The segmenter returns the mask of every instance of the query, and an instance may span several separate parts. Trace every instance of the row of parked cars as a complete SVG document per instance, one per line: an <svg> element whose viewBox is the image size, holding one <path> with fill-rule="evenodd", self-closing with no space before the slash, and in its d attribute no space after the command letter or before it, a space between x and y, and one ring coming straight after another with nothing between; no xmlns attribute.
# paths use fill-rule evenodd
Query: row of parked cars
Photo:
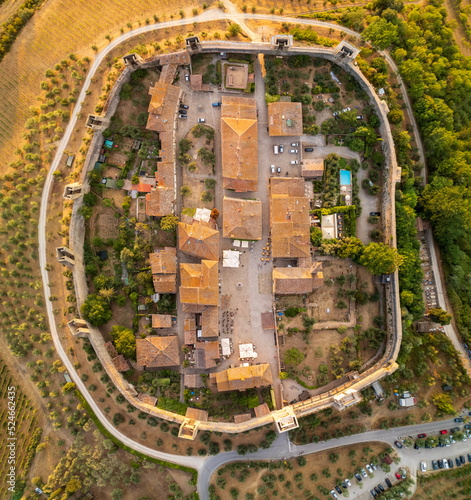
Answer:
<svg viewBox="0 0 471 500"><path fill-rule="evenodd" d="M358 473L357 471L354 475L358 482L362 482L363 478L367 479L369 474L373 475L374 471L381 468L381 465L370 464L366 464L365 468L361 468ZM333 498L338 499L338 494L343 494L342 488L345 490L353 485L351 483L348 479L344 479L346 480L342 481L341 487L337 485L330 492ZM380 483L369 492L375 497L385 491L385 487ZM395 473L397 480L405 479L406 475L405 471L401 470L401 471ZM386 487L391 488L392 484L389 478L385 478Z"/></svg>
<svg viewBox="0 0 471 500"><path fill-rule="evenodd" d="M454 467L452 459L448 459L444 458L446 459L434 460L432 462L432 466L433 470L446 469L450 469ZM460 455L460 456L455 458L455 462L457 467L466 464L466 460L464 456ZM426 473L427 467L426 462L421 462L421 471ZM468 453L467 456L468 462L471 463L471 453Z"/></svg>

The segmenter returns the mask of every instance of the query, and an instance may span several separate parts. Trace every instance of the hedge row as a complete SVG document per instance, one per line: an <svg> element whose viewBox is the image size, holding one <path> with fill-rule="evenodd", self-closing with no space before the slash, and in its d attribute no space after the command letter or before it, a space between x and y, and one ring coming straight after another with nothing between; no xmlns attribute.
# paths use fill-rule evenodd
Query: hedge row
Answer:
<svg viewBox="0 0 471 500"><path fill-rule="evenodd" d="M147 461L156 463L166 467L181 470L186 472L190 472L193 476L193 484L196 485L198 473L196 469L169 462L148 456L129 447L120 441L107 430L102 424L90 406L79 391L76 389L75 394L101 433L114 442L120 448L134 455L138 456L147 460ZM194 494L196 500L200 497L196 491Z"/></svg>

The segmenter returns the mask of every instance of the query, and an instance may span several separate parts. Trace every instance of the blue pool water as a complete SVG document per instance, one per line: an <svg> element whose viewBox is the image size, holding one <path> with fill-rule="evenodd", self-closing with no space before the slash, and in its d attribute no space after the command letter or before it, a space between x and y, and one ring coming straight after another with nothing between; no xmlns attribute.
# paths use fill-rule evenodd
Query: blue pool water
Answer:
<svg viewBox="0 0 471 500"><path fill-rule="evenodd" d="M340 184L343 185L351 185L351 172L347 170L340 170Z"/></svg>

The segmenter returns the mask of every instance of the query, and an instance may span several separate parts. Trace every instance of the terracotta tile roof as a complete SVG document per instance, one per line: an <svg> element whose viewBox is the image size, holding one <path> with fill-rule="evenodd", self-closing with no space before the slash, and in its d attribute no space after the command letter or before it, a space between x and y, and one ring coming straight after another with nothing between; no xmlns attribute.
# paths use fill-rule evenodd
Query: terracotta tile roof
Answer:
<svg viewBox="0 0 471 500"><path fill-rule="evenodd" d="M152 97L148 109L149 115L146 129L153 130L159 132L169 130L169 127L173 128L176 113L181 92L181 88L162 82L156 82L154 86L149 89L149 93Z"/></svg>
<svg viewBox="0 0 471 500"><path fill-rule="evenodd" d="M165 248L158 249L153 253L149 254L149 258L151 269L152 274L172 274L176 273L177 268L176 253L176 248L172 247L163 247Z"/></svg>
<svg viewBox="0 0 471 500"><path fill-rule="evenodd" d="M180 263L180 277L181 281L180 292L180 302L184 304L189 304L210 305L217 306L219 302L219 284L218 261L202 260L201 264L192 264Z"/></svg>
<svg viewBox="0 0 471 500"><path fill-rule="evenodd" d="M177 294L177 289L176 280L177 276L176 274L157 274L153 276L153 281L154 289L156 293L162 293Z"/></svg>
<svg viewBox="0 0 471 500"><path fill-rule="evenodd" d="M178 225L178 245L179 249L186 253L203 259L214 260L219 260L219 232L211 228L204 224L193 224L191 225L180 222Z"/></svg>
<svg viewBox="0 0 471 500"><path fill-rule="evenodd" d="M274 268L272 273L273 279L273 294L302 294L311 293L313 289L313 284L312 275L309 268L290 267L292 268Z"/></svg>
<svg viewBox="0 0 471 500"><path fill-rule="evenodd" d="M251 419L252 417L250 413L246 413L244 414L234 415L234 422L238 424L238 423L242 423L247 421Z"/></svg>
<svg viewBox="0 0 471 500"><path fill-rule="evenodd" d="M177 64L165 64L162 68L161 73L159 77L159 82L171 84L173 81L175 77L177 69Z"/></svg>
<svg viewBox="0 0 471 500"><path fill-rule="evenodd" d="M112 360L112 361L114 365L118 372L125 372L129 370L130 366L128 362L123 355L119 355Z"/></svg>
<svg viewBox="0 0 471 500"><path fill-rule="evenodd" d="M166 336L162 337L156 336L151 336L144 339L137 339L136 343L137 365L149 368L155 368L171 366L178 366L180 363L180 356L177 336Z"/></svg>
<svg viewBox="0 0 471 500"><path fill-rule="evenodd" d="M195 344L197 339L196 332L196 322L194 314L185 314L184 327L184 343L188 345Z"/></svg>
<svg viewBox="0 0 471 500"><path fill-rule="evenodd" d="M208 370L208 368L212 368L216 366L216 360L220 360L219 345L219 341L204 341L204 348L205 366Z"/></svg>
<svg viewBox="0 0 471 500"><path fill-rule="evenodd" d="M194 388L200 388L204 387L203 381L200 374L185 374L184 377L184 383L185 387Z"/></svg>
<svg viewBox="0 0 471 500"><path fill-rule="evenodd" d="M189 420L193 420L208 421L208 412L204 410L195 408L188 407L186 412L185 417L191 419Z"/></svg>
<svg viewBox="0 0 471 500"><path fill-rule="evenodd" d="M131 184L130 189L131 190L137 191L140 193L150 193L151 189L152 189L152 185L150 184L140 182L139 184Z"/></svg>
<svg viewBox="0 0 471 500"><path fill-rule="evenodd" d="M171 328L172 326L172 315L154 314L152 316L152 328Z"/></svg>
<svg viewBox="0 0 471 500"><path fill-rule="evenodd" d="M264 403L254 408L255 416L257 417L261 417L270 414L270 410L267 403Z"/></svg>
<svg viewBox="0 0 471 500"><path fill-rule="evenodd" d="M273 330L275 327L273 312L268 312L264 313L261 313L261 317L262 329L265 330Z"/></svg>
<svg viewBox="0 0 471 500"><path fill-rule="evenodd" d="M203 310L201 322L202 326L202 337L205 338L218 337L219 327L218 307L213 306L209 306Z"/></svg>
<svg viewBox="0 0 471 500"><path fill-rule="evenodd" d="M118 354L112 342L110 341L105 344L105 347L107 351L111 358L112 359L119 355Z"/></svg>
<svg viewBox="0 0 471 500"><path fill-rule="evenodd" d="M218 391L243 390L271 385L273 382L270 364L261 364L259 365L251 365L247 367L242 367L230 368L220 372L215 373L215 379Z"/></svg>
<svg viewBox="0 0 471 500"><path fill-rule="evenodd" d="M193 91L201 91L202 89L203 80L202 79L202 75L193 74L191 75L190 76L190 89Z"/></svg>
<svg viewBox="0 0 471 500"><path fill-rule="evenodd" d="M162 186L168 187L173 189L175 181L175 165L173 161L167 161L163 162L157 162L157 169L155 173L155 178L157 185Z"/></svg>
<svg viewBox="0 0 471 500"><path fill-rule="evenodd" d="M160 217L167 215L172 214L174 210L174 188L158 186L149 191L151 192L146 195L146 215Z"/></svg>
<svg viewBox="0 0 471 500"><path fill-rule="evenodd" d="M137 397L142 403L147 404L153 407L155 406L157 402L157 398L153 396L151 396L145 393L139 393Z"/></svg>
<svg viewBox="0 0 471 500"><path fill-rule="evenodd" d="M310 257L310 233L309 210L309 199L304 196L304 180L301 178L270 178L270 218L273 258L291 258Z"/></svg>
<svg viewBox="0 0 471 500"><path fill-rule="evenodd" d="M239 199L224 197L223 202L223 237L246 240L260 240L262 237L262 204L260 200L253 200Z"/></svg>
<svg viewBox="0 0 471 500"><path fill-rule="evenodd" d="M301 175L306 178L317 178L323 176L324 168L324 158L314 158L312 159L306 159L301 162L302 166L302 171Z"/></svg>
<svg viewBox="0 0 471 500"><path fill-rule="evenodd" d="M303 134L302 111L302 104L298 102L277 102L268 104L269 123L269 136L299 136Z"/></svg>
<svg viewBox="0 0 471 500"><path fill-rule="evenodd" d="M228 189L233 189L237 191L256 191L258 180L258 129L256 109L256 104L254 99L242 97L222 96L221 121L222 158L223 172L223 188Z"/></svg>

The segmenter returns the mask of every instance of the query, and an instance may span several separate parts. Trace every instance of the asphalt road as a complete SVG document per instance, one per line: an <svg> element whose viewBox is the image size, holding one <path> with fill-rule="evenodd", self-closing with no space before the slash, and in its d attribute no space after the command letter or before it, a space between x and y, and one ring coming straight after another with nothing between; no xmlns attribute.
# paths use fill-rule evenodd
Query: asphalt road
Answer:
<svg viewBox="0 0 471 500"><path fill-rule="evenodd" d="M78 376L61 345L50 300L49 278L46 268L46 233L47 205L54 172L57 168L74 129L81 109L80 103L86 98L86 91L99 66L109 52L123 42L140 34L166 28L229 18L242 24L249 19L293 23L339 29L352 36L361 37L358 33L335 24L308 19L300 19L282 16L255 14L242 14L232 11L229 15L215 9L210 9L194 17L145 26L123 34L115 39L97 55L88 73L78 99L78 104L74 109L63 136L58 145L55 157L51 165L45 182L41 201L38 236L39 240L39 258L47 311L51 333L56 350L74 382L107 430L128 446L150 456L193 467L200 470L198 485L202 498L207 498L207 487L212 471L224 463L242 458L234 452L224 453L211 458L188 457L163 453L144 446L130 439L113 426L102 412ZM354 443L375 440L385 441L391 443L398 434L431 428L435 425L441 427L441 423L412 426L409 430L377 431L330 441L326 443L311 444L304 447L294 447L289 445L286 435L280 436L269 450L261 450L247 458L254 459L266 459L296 456L301 452L310 453ZM402 84L401 89L406 105L409 101L406 90ZM386 59L393 69L396 69L390 57L386 53ZM417 143L422 152L420 137L416 136ZM408 108L412 121L413 117L409 104ZM419 133L414 126L414 133ZM406 450L404 455L410 452Z"/></svg>

